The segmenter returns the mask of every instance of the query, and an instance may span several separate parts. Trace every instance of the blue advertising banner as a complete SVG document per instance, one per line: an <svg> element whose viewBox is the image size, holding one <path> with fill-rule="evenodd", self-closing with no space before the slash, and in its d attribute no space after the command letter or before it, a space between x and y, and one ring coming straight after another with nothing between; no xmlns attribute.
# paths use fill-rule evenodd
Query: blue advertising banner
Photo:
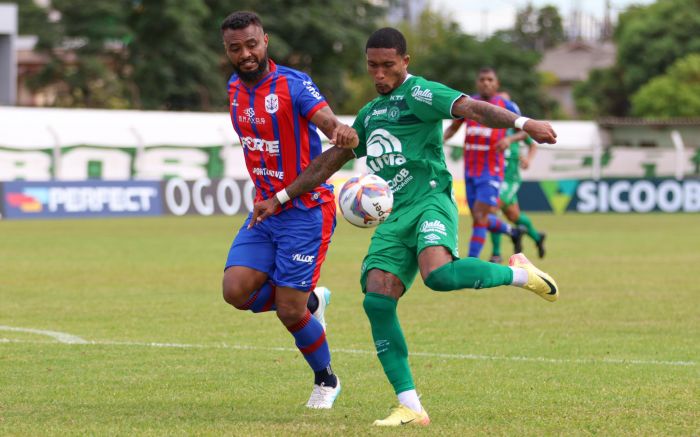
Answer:
<svg viewBox="0 0 700 437"><path fill-rule="evenodd" d="M679 180L673 179L604 179L602 180L566 180L533 182L531 181L523 182L518 197L521 208L528 211L552 211L556 213L572 212L585 213L644 213L655 212L678 213L700 213L700 180L694 179Z"/></svg>
<svg viewBox="0 0 700 437"><path fill-rule="evenodd" d="M3 216L8 219L90 217L141 216L162 215L161 181L86 181L64 182L34 182L16 181L4 183L2 195Z"/></svg>

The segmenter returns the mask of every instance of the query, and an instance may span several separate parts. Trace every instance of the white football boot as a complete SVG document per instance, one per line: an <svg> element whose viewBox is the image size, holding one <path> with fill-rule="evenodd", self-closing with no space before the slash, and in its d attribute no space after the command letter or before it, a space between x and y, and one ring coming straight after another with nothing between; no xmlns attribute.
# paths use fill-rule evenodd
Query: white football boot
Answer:
<svg viewBox="0 0 700 437"><path fill-rule="evenodd" d="M316 287L312 292L317 296L319 304L317 309L312 315L320 322L323 327L324 331L326 330L326 323L324 315L326 307L330 304L331 292L328 288L324 287Z"/></svg>

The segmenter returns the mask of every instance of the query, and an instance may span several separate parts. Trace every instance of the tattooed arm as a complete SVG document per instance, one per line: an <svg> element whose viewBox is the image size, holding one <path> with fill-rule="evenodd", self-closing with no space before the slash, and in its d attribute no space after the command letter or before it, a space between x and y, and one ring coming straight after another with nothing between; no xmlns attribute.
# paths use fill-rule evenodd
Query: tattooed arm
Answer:
<svg viewBox="0 0 700 437"><path fill-rule="evenodd" d="M505 128L514 127L514 121L520 117L516 114L498 106L485 102L463 96L454 103L452 110L452 115L457 118L466 118L474 120L483 125L494 128ZM528 119L522 129L536 141L542 143L556 143L556 134L548 122Z"/></svg>
<svg viewBox="0 0 700 437"><path fill-rule="evenodd" d="M345 163L355 157L352 149L333 146L315 158L293 182L286 187L286 192L289 198L292 199L310 191L317 187L342 167ZM281 204L277 196L272 196L271 198L255 204L252 217L249 223L248 229L272 215L280 208Z"/></svg>

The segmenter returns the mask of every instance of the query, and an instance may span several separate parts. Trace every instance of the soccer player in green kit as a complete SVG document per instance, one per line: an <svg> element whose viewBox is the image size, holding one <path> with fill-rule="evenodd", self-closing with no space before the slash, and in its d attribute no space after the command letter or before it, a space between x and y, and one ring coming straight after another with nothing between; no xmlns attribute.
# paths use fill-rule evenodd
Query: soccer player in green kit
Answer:
<svg viewBox="0 0 700 437"><path fill-rule="evenodd" d="M499 201L501 209L510 222L521 227L536 244L539 258L543 258L546 252L544 243L546 234L537 230L528 216L520 210L517 195L522 180L519 168L527 169L531 160L534 156L537 146L527 134L509 129L506 135L500 142L507 148L505 152L505 167L504 178L499 195ZM489 262L501 263L500 245L501 233L490 233L493 249ZM522 142L528 146L527 156L522 154Z"/></svg>
<svg viewBox="0 0 700 437"><path fill-rule="evenodd" d="M376 426L427 425L430 420L418 397L408 361L408 348L397 315L397 303L419 272L424 283L433 290L444 291L513 285L529 290L549 301L555 301L560 291L552 277L536 268L521 254L512 255L509 266L498 265L475 258L458 258L457 248L458 214L452 191L452 178L445 165L442 136L442 120L446 118L472 118L490 127L520 127L539 142L555 143L556 134L548 123L525 118L491 104L477 101L447 86L408 74L409 57L404 36L396 29L384 28L372 33L366 44L367 69L380 95L361 109L352 127L340 126L333 133L330 143L347 145L332 147L314 159L296 180L276 195L255 205L251 222L261 221L280 210L281 203L304 193L329 177L351 158L366 156L369 169L389 182L394 194L392 215L376 229L362 266L360 283L365 294L363 306L370 323L377 354L387 377L397 395L399 404L387 418L373 422ZM359 144L348 143L346 139L354 134L358 132Z"/></svg>

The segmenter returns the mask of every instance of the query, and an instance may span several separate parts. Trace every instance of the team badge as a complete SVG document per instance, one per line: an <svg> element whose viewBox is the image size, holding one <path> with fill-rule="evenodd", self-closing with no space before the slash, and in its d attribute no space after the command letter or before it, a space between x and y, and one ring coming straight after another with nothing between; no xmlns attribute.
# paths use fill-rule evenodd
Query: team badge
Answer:
<svg viewBox="0 0 700 437"><path fill-rule="evenodd" d="M394 106L393 106L389 109L388 114L388 120L394 122L399 120L400 116L400 111L398 107Z"/></svg>
<svg viewBox="0 0 700 437"><path fill-rule="evenodd" d="M279 104L278 97L276 94L270 94L265 97L265 108L267 113L272 114L276 113L279 108Z"/></svg>

